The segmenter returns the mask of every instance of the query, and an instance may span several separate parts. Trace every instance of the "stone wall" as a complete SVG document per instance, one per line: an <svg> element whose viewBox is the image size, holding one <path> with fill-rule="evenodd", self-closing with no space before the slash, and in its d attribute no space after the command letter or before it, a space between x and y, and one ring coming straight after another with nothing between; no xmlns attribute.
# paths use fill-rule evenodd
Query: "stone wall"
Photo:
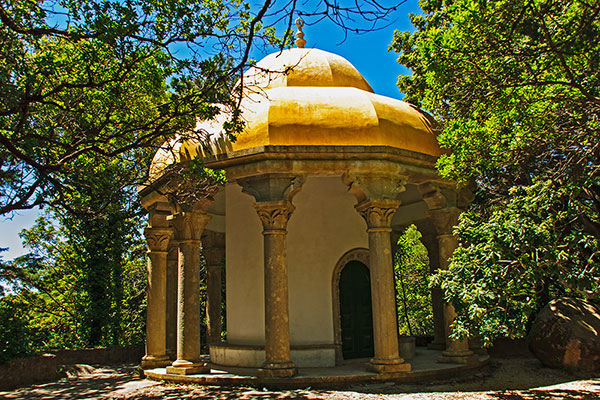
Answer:
<svg viewBox="0 0 600 400"><path fill-rule="evenodd" d="M0 390L5 390L27 385L32 383L49 381L58 377L58 369L57 356L50 354L37 357L31 357L14 359L5 364L0 364Z"/></svg>
<svg viewBox="0 0 600 400"><path fill-rule="evenodd" d="M41 356L14 359L5 364L0 364L0 390L5 390L40 382L45 382L57 379L60 375L59 366L73 364L105 364L128 363L139 363L141 358L144 354L144 346L126 346L121 347L68 350L55 350Z"/></svg>
<svg viewBox="0 0 600 400"><path fill-rule="evenodd" d="M126 363L139 363L144 354L144 346L118 346L120 347L86 349L66 350L57 350L49 352L56 356L58 361L58 365L79 364L103 364Z"/></svg>

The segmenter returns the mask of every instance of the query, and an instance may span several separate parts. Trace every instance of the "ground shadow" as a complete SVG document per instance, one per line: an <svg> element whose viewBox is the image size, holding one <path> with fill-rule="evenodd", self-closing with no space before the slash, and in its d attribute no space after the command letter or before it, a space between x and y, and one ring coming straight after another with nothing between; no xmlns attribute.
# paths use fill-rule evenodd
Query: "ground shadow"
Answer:
<svg viewBox="0 0 600 400"><path fill-rule="evenodd" d="M586 397L582 397L574 392L571 397L565 397L569 395L568 390L556 390L556 396L552 395L553 391L547 389L543 392L550 397L540 397L540 392L534 388L553 386L583 379L593 379L594 375L582 373L576 373L564 370L547 368L538 359L531 357L512 357L505 359L493 359L490 365L473 374L445 380L432 381L416 384L399 384L389 383L371 384L352 386L350 390L362 393L375 394L450 392L494 392L495 399L510 400L519 398L552 399L566 398L573 399L600 399L599 393L593 393ZM517 390L529 397L514 397L511 393ZM598 388L600 392L600 380L597 381Z"/></svg>
<svg viewBox="0 0 600 400"><path fill-rule="evenodd" d="M486 369L477 372L471 376L442 381L433 381L416 384L399 384L391 382L343 387L338 389L358 393L341 393L336 390L313 390L309 388L294 390L269 390L265 388L204 386L165 384L142 380L137 376L137 365L127 365L107 367L96 367L93 373L70 378L64 378L56 382L35 385L7 392L0 392L0 399L10 399L64 400L69 399L118 399L135 400L166 399L231 400L235 399L248 400L287 399L310 400L342 398L347 394L353 398L361 398L361 394L391 395L392 399L399 395L407 395L413 393L421 393L426 397L430 392L432 397L454 393L485 392L486 399L503 400L600 400L600 379L589 379L592 377L546 368L534 358L497 360ZM588 379L585 385L578 385L577 380ZM561 383L561 387L553 388Z"/></svg>
<svg viewBox="0 0 600 400"><path fill-rule="evenodd" d="M133 380L141 380L137 374L137 365L131 364L126 365L112 366L96 366L93 373L79 376L69 377L65 377L57 381L46 383L32 385L10 391L0 392L0 398L5 399L31 399L42 400L51 399L55 400L70 399L95 399L104 397L115 391L119 387Z"/></svg>
<svg viewBox="0 0 600 400"><path fill-rule="evenodd" d="M115 394L109 399L127 399L146 400L161 399L172 400L176 399L215 400L266 400L270 399L281 400L291 399L304 400L313 400L322 399L321 393L317 392L300 390L274 391L242 387L214 387L187 385L162 385L156 387L145 389L137 393L131 393Z"/></svg>
<svg viewBox="0 0 600 400"><path fill-rule="evenodd" d="M593 400L600 399L600 391L596 391L577 389L553 389L549 390L547 389L543 391L539 390L531 390L515 392L505 392L489 393L488 395L490 399L504 400Z"/></svg>

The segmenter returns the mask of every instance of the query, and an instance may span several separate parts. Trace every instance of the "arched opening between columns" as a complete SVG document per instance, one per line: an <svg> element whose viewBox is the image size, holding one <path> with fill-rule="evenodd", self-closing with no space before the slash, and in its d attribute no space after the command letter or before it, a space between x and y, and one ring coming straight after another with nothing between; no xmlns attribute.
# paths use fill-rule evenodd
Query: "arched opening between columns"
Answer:
<svg viewBox="0 0 600 400"><path fill-rule="evenodd" d="M347 265L352 262L357 262L363 265L368 269L369 267L369 250L364 248L356 248L345 253L337 262L332 275L332 294L334 337L336 364L340 364L343 360L342 341L342 326L340 300L340 283L342 272Z"/></svg>
<svg viewBox="0 0 600 400"><path fill-rule="evenodd" d="M434 334L434 321L431 295L427 280L431 273L431 263L429 251L432 245L427 245L430 240L423 232L422 227L414 223L395 231L393 244L395 281L399 332L401 336L413 336L421 338L420 343L430 341Z"/></svg>

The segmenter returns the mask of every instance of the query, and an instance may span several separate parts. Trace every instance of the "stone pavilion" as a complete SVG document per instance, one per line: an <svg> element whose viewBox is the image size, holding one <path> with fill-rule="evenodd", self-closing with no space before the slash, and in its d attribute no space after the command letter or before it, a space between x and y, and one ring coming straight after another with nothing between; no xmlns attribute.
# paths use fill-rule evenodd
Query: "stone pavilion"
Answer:
<svg viewBox="0 0 600 400"><path fill-rule="evenodd" d="M207 337L212 365L253 368L261 377L292 377L299 367L334 367L347 359L368 357L367 370L377 373L408 372L412 366L399 356L394 274L392 259L395 241L409 224L417 225L428 251L432 270L446 267L457 242L451 232L463 207L470 201L470 194L439 177L434 164L443 151L436 140L435 125L431 117L411 104L376 94L355 67L341 56L313 48L304 48L301 31L295 48L268 55L243 75L245 96L242 106L246 127L234 143L225 140L218 121L198 125L212 136L212 152L197 143L173 139L171 149L158 150L150 168L150 176L159 175L166 166L200 156L207 167L225 170L228 181L213 197L180 207L173 206L164 195L150 187L141 190L142 203L150 213L146 230L149 276L146 354L141 364L146 368L165 367L168 374L190 375L210 371L201 356L201 315L199 289L203 278L207 289ZM443 350L439 362L470 363L476 358L466 341L449 340L449 325L455 316L452 306L444 305L439 289L432 292L436 339L430 346ZM225 271L226 340L222 342L221 309L222 265ZM201 279L200 262L202 252L208 272Z"/></svg>

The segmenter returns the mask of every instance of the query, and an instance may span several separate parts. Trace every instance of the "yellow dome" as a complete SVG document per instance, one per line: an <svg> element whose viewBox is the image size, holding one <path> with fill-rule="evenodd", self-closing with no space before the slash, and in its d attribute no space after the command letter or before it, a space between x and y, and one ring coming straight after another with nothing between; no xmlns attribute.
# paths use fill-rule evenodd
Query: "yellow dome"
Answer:
<svg viewBox="0 0 600 400"><path fill-rule="evenodd" d="M444 151L439 147L434 130L434 121L430 116L409 103L375 94L370 86L352 64L342 57L317 49L295 48L268 55L245 73L243 78L244 98L241 105L242 117L247 124L234 143L230 143L222 131L222 125L226 118L222 113L215 121L199 123L195 130L203 132L202 142L179 137L168 143L155 156L150 167L150 176L156 176L169 164L192 158L271 145L292 146L296 145L311 146L335 145L346 146L388 146L433 156L440 156Z"/></svg>
<svg viewBox="0 0 600 400"><path fill-rule="evenodd" d="M284 86L323 87L353 87L371 92L374 90L353 65L343 57L314 48L294 48L268 55L247 71L244 75L244 87L250 91L263 90Z"/></svg>
<svg viewBox="0 0 600 400"><path fill-rule="evenodd" d="M260 94L249 96L242 104L246 127L232 146L234 151L268 145L328 145L389 146L435 156L443 154L433 130L434 120L429 116L408 103L351 87L277 87Z"/></svg>

